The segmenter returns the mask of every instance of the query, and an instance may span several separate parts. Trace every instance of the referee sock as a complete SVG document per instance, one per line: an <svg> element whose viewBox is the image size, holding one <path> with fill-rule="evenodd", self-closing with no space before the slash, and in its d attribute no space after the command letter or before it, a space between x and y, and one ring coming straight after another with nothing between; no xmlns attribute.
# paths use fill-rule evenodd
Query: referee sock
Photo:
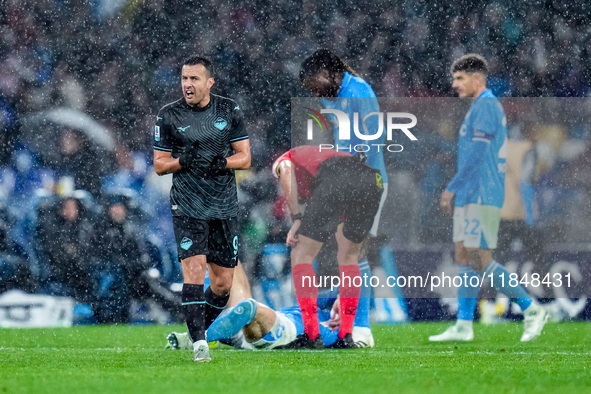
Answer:
<svg viewBox="0 0 591 394"><path fill-rule="evenodd" d="M352 333L354 321L361 291L361 286L355 286L355 284L360 284L359 279L355 280L355 278L361 278L361 272L357 264L340 266L339 265L339 270L341 278L341 283L339 289L341 312L341 325L339 331L339 338L344 338L346 334Z"/></svg>
<svg viewBox="0 0 591 394"><path fill-rule="evenodd" d="M519 305L522 311L526 309L532 304L532 300L524 287L517 281L516 286L512 286L513 282L516 282L510 280L510 274L503 265L494 260L492 260L486 268L484 272L485 278L490 281L493 287L496 288Z"/></svg>
<svg viewBox="0 0 591 394"><path fill-rule="evenodd" d="M204 314L205 310L204 285L190 284L183 284L181 297L183 309L184 309L189 335L193 342L205 339L205 333Z"/></svg>
<svg viewBox="0 0 591 394"><path fill-rule="evenodd" d="M220 296L214 293L209 286L205 291L204 300L205 298L205 308L204 317L205 324L206 330L219 315L227 304L230 296L229 292L226 296Z"/></svg>
<svg viewBox="0 0 591 394"><path fill-rule="evenodd" d="M316 339L320 335L318 318L317 313L317 304L318 288L314 286L316 275L312 264L297 264L292 269L292 273L294 284L294 289L302 315L304 327L304 332L308 335L310 339Z"/></svg>
<svg viewBox="0 0 591 394"><path fill-rule="evenodd" d="M458 305L457 320L473 321L479 290L479 285L471 286L471 282L478 284L479 282L471 278L475 277L479 278L479 274L469 265L458 265L458 271L459 275L462 279L462 282L457 291L458 297Z"/></svg>

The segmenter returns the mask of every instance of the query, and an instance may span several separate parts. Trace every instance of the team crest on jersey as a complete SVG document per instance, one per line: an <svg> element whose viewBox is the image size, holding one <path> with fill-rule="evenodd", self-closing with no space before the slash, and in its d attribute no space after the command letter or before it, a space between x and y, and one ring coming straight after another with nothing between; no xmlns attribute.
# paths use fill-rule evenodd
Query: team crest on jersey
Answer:
<svg viewBox="0 0 591 394"><path fill-rule="evenodd" d="M214 125L217 129L222 130L227 126L227 122L224 118L220 117L219 117L215 119L214 124Z"/></svg>
<svg viewBox="0 0 591 394"><path fill-rule="evenodd" d="M187 237L184 237L181 241L180 245L182 249L187 250L190 248L193 243L193 241Z"/></svg>

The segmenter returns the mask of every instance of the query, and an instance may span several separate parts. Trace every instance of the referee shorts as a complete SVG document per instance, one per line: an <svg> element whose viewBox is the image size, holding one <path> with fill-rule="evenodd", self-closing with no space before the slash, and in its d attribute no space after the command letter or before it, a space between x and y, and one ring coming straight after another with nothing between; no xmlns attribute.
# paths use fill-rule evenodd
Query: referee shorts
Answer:
<svg viewBox="0 0 591 394"><path fill-rule="evenodd" d="M222 267L229 268L233 268L237 265L239 244L238 229L238 218L205 220L182 216L173 216L173 224L177 246L178 254L181 261L187 258L198 255L207 255L207 263L213 263Z"/></svg>
<svg viewBox="0 0 591 394"><path fill-rule="evenodd" d="M379 208L383 187L379 171L370 167L353 157L341 157L329 158L320 164L298 233L320 242L325 242L334 233L344 215L343 235L352 242L359 243L363 241L371 228Z"/></svg>

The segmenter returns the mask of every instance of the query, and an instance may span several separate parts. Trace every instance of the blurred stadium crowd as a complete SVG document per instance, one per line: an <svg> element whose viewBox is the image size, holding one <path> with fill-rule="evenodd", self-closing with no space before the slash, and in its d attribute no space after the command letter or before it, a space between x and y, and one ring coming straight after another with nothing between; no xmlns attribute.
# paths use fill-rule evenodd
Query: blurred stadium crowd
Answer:
<svg viewBox="0 0 591 394"><path fill-rule="evenodd" d="M0 9L0 198L1 205L0 292L12 288L52 294L69 294L90 305L109 305L105 298L124 301L159 294L158 302L173 311L174 295L165 284L179 280L166 189L151 170L152 135L155 113L163 105L179 97L179 64L187 55L197 53L209 56L217 67L213 92L237 99L244 111L253 151L253 170L241 174L240 198L243 204L245 239L242 258L255 276L263 245L282 241L286 226L285 213L268 167L273 157L290 147L290 97L306 96L297 78L301 61L317 47L327 47L347 60L374 88L378 97L452 97L448 68L452 60L469 51L483 54L490 62L489 86L500 96L529 97L587 97L591 72L591 9L582 2L540 1L478 1L434 2L419 0L358 2L347 0L328 2L281 0L277 1L49 0L4 0ZM546 185L544 198L554 206L585 198L591 189L590 153L583 149L589 131L556 127L546 140L548 161L540 185ZM429 158L417 171L409 162L389 163L389 168L400 172L396 182L400 190L414 190L422 203L432 207L440 189L453 173L455 148L452 136L432 131L416 154ZM56 108L68 108L90 116L111 131L115 144L99 146L89 130L66 123L50 127L25 121L32 114ZM419 227L416 231L393 231L396 245L449 242L449 229L442 225L435 233L429 218L413 218ZM118 315L124 306L105 308L101 321L125 321L128 317ZM577 154L562 154L562 149L574 140ZM565 217L563 211L547 210L548 217ZM553 241L565 242L571 234L564 233Z"/></svg>

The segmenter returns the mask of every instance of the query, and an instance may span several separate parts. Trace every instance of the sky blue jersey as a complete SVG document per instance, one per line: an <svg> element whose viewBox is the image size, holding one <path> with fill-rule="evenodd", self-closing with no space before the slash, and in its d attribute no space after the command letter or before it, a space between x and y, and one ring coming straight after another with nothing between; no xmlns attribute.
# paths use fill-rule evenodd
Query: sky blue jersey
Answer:
<svg viewBox="0 0 591 394"><path fill-rule="evenodd" d="M493 94L490 89L486 89L479 97L475 99L465 117L459 131L457 165L457 170L455 175L448 185L447 190L455 193L454 205L458 207L473 203L477 203L499 207L503 206L507 150L507 122L504 110L501 103Z"/></svg>
<svg viewBox="0 0 591 394"><path fill-rule="evenodd" d="M351 123L350 127L351 139L339 139L338 126L337 118L332 114L325 114L326 118L332 122L334 131L334 136L335 150L337 144L340 151L345 151L356 154L353 150L353 145L365 144L370 146L370 150L366 152L367 158L366 163L373 168L379 170L382 177L382 182L387 184L388 180L383 153L384 146L378 147L371 144L384 144L386 134L384 131L381 137L375 140L366 140L358 138L354 132L354 114L356 111L359 115L359 131L364 134L369 135L375 135L379 126L379 119L378 115L369 116L366 120L366 116L375 112L380 113L378 101L372 88L366 81L359 77L355 76L345 71L337 99L321 99L323 106L327 109L334 109L342 111L348 114ZM362 119L365 119L365 128L362 127ZM356 98L351 101L347 98Z"/></svg>

